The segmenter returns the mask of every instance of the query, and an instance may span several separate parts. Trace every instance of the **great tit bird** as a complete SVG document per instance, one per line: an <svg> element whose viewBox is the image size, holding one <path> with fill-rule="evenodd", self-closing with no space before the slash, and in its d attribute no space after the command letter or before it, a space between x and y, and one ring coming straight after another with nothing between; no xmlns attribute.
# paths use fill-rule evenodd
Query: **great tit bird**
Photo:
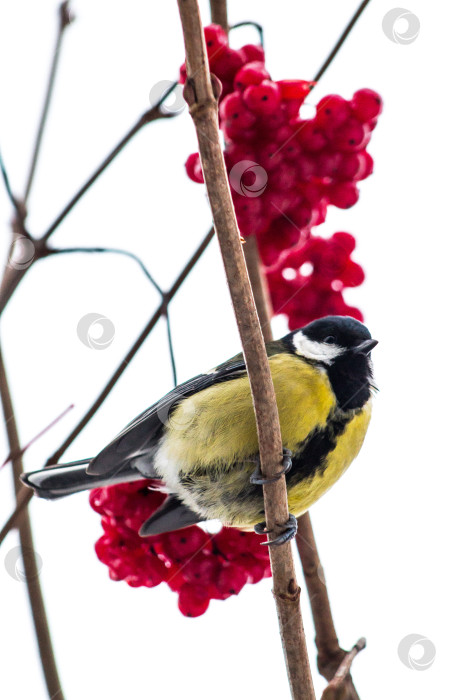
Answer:
<svg viewBox="0 0 467 700"><path fill-rule="evenodd" d="M139 416L93 459L50 467L23 475L21 479L41 497L52 499L88 489L145 478L162 480L170 495L162 505L142 526L140 535L154 535L213 519L239 528L264 532L264 506L255 419L249 383L243 355L239 354L213 369L178 386ZM372 376L371 351L377 343L363 324L350 317L330 316L318 320L275 341L267 343L267 352L277 401L284 452L282 473L286 474L290 518L283 533L271 543L280 544L292 538L296 531L296 517L305 512L344 472L359 452L366 433L371 414Z"/></svg>

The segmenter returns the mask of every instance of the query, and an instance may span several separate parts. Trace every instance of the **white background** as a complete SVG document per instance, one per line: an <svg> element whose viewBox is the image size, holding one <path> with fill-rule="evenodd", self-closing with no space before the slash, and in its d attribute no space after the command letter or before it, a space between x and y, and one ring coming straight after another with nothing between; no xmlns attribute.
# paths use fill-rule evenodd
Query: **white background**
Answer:
<svg viewBox="0 0 467 700"><path fill-rule="evenodd" d="M386 104L369 149L375 159L375 174L361 185L361 199L351 211L331 210L320 235L347 229L359 239L355 258L367 271L366 283L345 297L364 311L367 324L380 344L373 354L380 391L365 446L353 467L311 511L341 643L348 648L363 634L369 646L354 662L354 678L362 699L377 700L447 697L455 693L465 658L465 459L464 455L465 349L465 94L463 77L465 25L461 4L411 1L408 8L420 18L421 32L411 45L394 44L383 34L381 21L394 3L373 0L310 101L309 114L318 99L334 91L348 98L362 86L380 91ZM199 619L185 619L177 609L177 597L164 585L149 591L111 582L92 549L101 532L98 515L89 508L86 494L56 503L35 500L31 506L36 549L42 560L41 580L66 699L182 697L213 699L289 697L269 580L245 588L237 598L212 603L207 613ZM88 407L155 308L158 296L131 260L110 256L66 256L34 264L1 320L1 332L23 444L73 401L75 410L27 453L26 468L39 468ZM156 82L175 78L184 52L176 2L74 0L77 21L68 29L28 221L30 231L39 235L148 105L149 91ZM160 284L167 288L210 226L210 217L202 187L187 180L182 164L196 147L193 127L186 111L175 120L148 125L110 167L53 236L54 245L103 245L127 247L142 257ZM2 3L0 14L0 143L15 193L23 189L55 37L56 1ZM316 3L294 0L283 2L231 1L230 22L252 19L264 25L268 67L275 79L313 76L357 4L342 0ZM170 307L180 381L238 352L239 343L215 241ZM102 447L124 424L172 387L163 321L159 324L98 415L65 455L69 459L88 457ZM2 546L0 563L1 689L5 698L46 698L24 585L5 571L4 558L18 543L13 532ZM116 339L106 350L93 351L81 343L75 330L80 317L96 311L113 320ZM436 645L436 660L427 671L406 668L396 654L400 640L412 632L427 636ZM0 472L0 513L3 522L13 508L9 467ZM10 206L0 187L0 210L4 256L8 253ZM313 626L305 596L302 613L314 664ZM234 47L254 39L253 30L233 38ZM287 330L283 319L273 324L278 337ZM314 671L315 684L320 691L325 681ZM0 455L9 451L2 433ZM207 2L202 2L203 17L208 21Z"/></svg>

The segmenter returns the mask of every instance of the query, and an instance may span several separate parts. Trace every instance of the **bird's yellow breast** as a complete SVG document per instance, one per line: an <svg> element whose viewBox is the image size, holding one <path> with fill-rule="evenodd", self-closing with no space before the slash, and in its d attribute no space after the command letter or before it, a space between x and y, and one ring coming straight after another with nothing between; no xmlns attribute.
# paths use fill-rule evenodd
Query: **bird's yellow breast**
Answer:
<svg viewBox="0 0 467 700"><path fill-rule="evenodd" d="M356 413L347 424L343 433L339 436L335 447L327 456L323 470L319 470L315 475L302 480L294 486L288 489L288 500L290 512L297 516L301 515L329 489L340 477L359 453L366 434L371 415L371 400L364 407Z"/></svg>
<svg viewBox="0 0 467 700"><path fill-rule="evenodd" d="M212 467L229 465L259 453L255 419L248 377L244 376L208 388L182 401L172 414L169 422L165 447L165 458L177 464L179 470L189 471L198 466L208 465ZM270 357L269 361L275 390L284 447L294 451L313 429L325 426L330 410L335 407L336 402L326 373L294 355L283 353Z"/></svg>

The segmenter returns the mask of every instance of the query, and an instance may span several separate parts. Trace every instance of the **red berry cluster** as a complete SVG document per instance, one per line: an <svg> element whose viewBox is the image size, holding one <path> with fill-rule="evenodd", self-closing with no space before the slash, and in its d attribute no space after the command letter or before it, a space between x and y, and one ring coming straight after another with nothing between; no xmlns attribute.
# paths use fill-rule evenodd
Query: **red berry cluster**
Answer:
<svg viewBox="0 0 467 700"><path fill-rule="evenodd" d="M289 318L289 327L293 329L323 315L338 313L363 318L359 310L346 305L341 292L347 286L358 286L363 280L363 271L349 257L355 241L349 234L338 233L328 240L311 235L311 228L324 222L329 204L344 209L353 206L359 198L358 183L373 172L373 160L366 148L382 108L382 99L371 89L357 90L350 102L335 94L320 99L313 119L300 119L299 111L312 86L305 80L272 81L265 67L263 49L249 45L237 50L228 47L226 34L219 25L205 27L210 69L222 81L219 115L225 142L225 158L240 231L245 236L256 235L262 262L270 270L267 275L275 313L285 313ZM195 153L190 155L186 163L187 175L196 182L204 182L199 156ZM313 265L313 274L303 274L298 269L306 263ZM284 277L285 270L296 270L293 279ZM181 81L185 81L186 73L182 66ZM324 269L334 271L327 278Z"/></svg>
<svg viewBox="0 0 467 700"><path fill-rule="evenodd" d="M165 581L171 589L179 594L179 609L186 616L195 617L205 613L211 599L223 600L238 593L246 583L255 583L271 575L267 548L260 544L266 539L255 534L224 527L216 535L209 535L199 527L194 526L152 537L139 537L138 532L142 524L163 502L166 496L157 489L162 484L149 480L134 482L91 490L90 501L92 508L102 516L103 535L97 542L95 547L98 559L109 567L109 575L112 580L124 580L132 587L153 587Z"/></svg>
<svg viewBox="0 0 467 700"><path fill-rule="evenodd" d="M264 265L274 264L281 252L298 243L313 226L324 222L328 204L341 208L349 208L355 204L359 195L356 183L370 175L373 169L373 159L365 150L382 108L382 100L376 92L366 89L357 91L350 102L335 94L325 97L317 104L315 117L307 120L299 118L299 111L311 88L310 82L303 80L272 81L265 67L263 49L249 45L237 50L228 47L226 34L219 25L211 25L205 29L210 69L221 80L223 87L219 107L220 124L225 140L225 158L240 231L245 236L256 235ZM187 174L196 182L203 182L203 177L198 154L191 154L186 163ZM181 81L187 75L182 66Z"/></svg>
<svg viewBox="0 0 467 700"><path fill-rule="evenodd" d="M270 268L266 272L274 314L284 314L288 316L290 330L297 329L318 318L328 315L348 315L362 321L363 317L359 309L347 305L343 298L343 288L359 286L364 280L364 272L360 265L351 259L351 254L355 247L355 239L350 233L338 232L328 239L310 235L304 243L287 252L281 257L280 264Z"/></svg>

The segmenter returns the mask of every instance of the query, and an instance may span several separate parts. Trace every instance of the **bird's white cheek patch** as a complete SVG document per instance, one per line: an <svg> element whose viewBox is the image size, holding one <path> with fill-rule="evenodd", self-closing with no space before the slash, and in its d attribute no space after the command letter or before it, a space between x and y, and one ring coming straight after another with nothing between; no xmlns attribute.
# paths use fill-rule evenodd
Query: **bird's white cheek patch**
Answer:
<svg viewBox="0 0 467 700"><path fill-rule="evenodd" d="M333 360L342 354L345 350L334 344L330 344L310 339L301 331L294 336L294 343L297 353L308 359L318 361L327 364L331 364Z"/></svg>

